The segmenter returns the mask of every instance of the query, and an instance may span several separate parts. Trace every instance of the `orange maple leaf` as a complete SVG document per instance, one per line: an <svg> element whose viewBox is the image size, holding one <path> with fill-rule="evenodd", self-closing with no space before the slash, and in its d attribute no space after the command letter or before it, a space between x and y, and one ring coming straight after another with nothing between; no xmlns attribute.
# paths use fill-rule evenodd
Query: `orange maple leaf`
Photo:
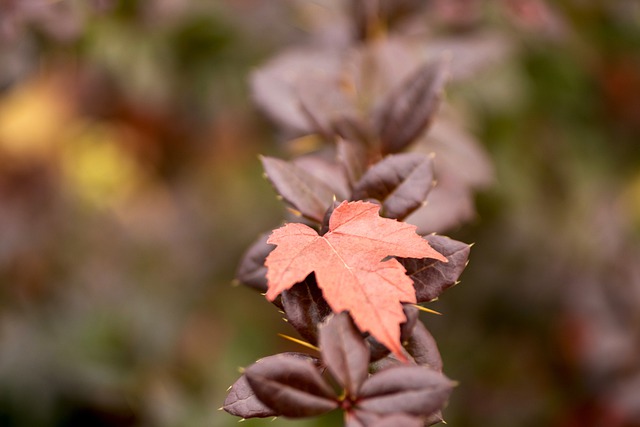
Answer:
<svg viewBox="0 0 640 427"><path fill-rule="evenodd" d="M343 202L335 209L330 218L328 232L322 236L308 226L298 223L290 223L273 231L267 242L277 246L266 259L268 286L266 296L271 302L283 291L304 280L311 272L315 272L317 283L333 312L349 311L357 327L363 332L368 332L401 359L406 361L400 341L400 324L406 320L401 302L416 303L416 297L412 280L407 276L404 268L393 256L408 258L433 258L447 263L446 258L434 249L416 233L416 226L379 216L379 205L367 202L358 201L354 202Z"/></svg>

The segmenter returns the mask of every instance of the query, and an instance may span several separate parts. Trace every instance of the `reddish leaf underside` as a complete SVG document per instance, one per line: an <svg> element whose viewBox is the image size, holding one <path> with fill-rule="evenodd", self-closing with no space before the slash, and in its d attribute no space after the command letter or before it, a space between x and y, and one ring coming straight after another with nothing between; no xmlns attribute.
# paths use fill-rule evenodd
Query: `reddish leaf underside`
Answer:
<svg viewBox="0 0 640 427"><path fill-rule="evenodd" d="M363 332L368 332L401 359L405 359L400 341L400 324L406 320L401 302L416 303L416 296L412 281L405 273L404 267L394 258L385 259L390 256L410 258L432 258L447 262L446 258L435 250L415 232L415 226L379 216L379 206L370 202L344 202L335 209L329 221L329 231L322 236L305 224L291 223L273 231L267 242L277 246L266 259L268 287L266 296L271 302L283 291L304 280L310 273L315 272L317 283L333 312L349 311L357 327Z"/></svg>

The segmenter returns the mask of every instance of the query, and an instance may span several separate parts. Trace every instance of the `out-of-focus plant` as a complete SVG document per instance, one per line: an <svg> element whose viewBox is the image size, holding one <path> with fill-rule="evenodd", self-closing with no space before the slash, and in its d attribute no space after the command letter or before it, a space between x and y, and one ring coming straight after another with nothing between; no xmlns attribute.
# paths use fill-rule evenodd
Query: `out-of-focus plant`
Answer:
<svg viewBox="0 0 640 427"><path fill-rule="evenodd" d="M237 274L238 281L262 292L283 311L286 319L312 348L319 344L320 358L296 354L273 356L258 361L232 386L223 408L229 413L246 418L276 416L307 417L342 408L347 426L420 425L438 423L452 384L440 374L441 360L432 337L415 318L417 310L409 304L430 302L455 283L466 264L470 246L428 232L444 230L472 217L472 190L489 183L493 174L485 153L460 125L451 108L440 112L446 79L471 75L487 58L464 58L464 49L476 42L489 53L504 52L507 44L498 37L484 36L432 41L424 35L402 36L404 25L418 24L424 4L420 2L347 2L346 17L327 29L318 21L316 39L279 55L253 74L254 99L279 125L295 158L289 162L270 157L261 158L266 176L291 209L296 222L261 237L245 254ZM326 368L342 391L336 393L320 379ZM417 230L437 251L418 250ZM376 266L385 257L396 256ZM339 28L344 21L351 26ZM461 63L452 58L461 55Z"/></svg>

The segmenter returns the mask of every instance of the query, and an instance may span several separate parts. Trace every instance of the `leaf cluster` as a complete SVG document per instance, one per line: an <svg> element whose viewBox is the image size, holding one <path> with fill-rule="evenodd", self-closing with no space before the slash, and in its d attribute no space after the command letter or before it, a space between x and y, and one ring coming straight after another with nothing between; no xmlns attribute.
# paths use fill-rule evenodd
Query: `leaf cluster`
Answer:
<svg viewBox="0 0 640 427"><path fill-rule="evenodd" d="M470 246L443 236L425 233L408 219L424 208L438 176L434 156L419 148L436 117L444 94L449 64L448 58L441 55L387 81L387 90L377 91L368 81L375 73L363 66L371 52L361 52L354 79L336 84L334 71L343 66L345 58L320 50L282 56L255 73L253 81L255 99L285 130L306 137L293 139L291 146L311 143L312 148L288 161L270 156L261 158L266 177L293 214L288 224L258 238L241 259L236 280L262 293L283 312L287 321L318 355L287 353L264 358L249 367L231 388L222 409L243 418L281 416L294 418L314 416L341 408L347 427L420 426L441 422L442 412L454 384L442 374L442 361L434 338L418 318L419 304L428 303L455 284L467 264ZM380 2L378 11L367 10L367 2L353 2L352 14L359 39L366 40L375 28L373 17L387 19L390 24L417 6L419 2ZM372 56L379 67L390 59L394 49L388 44ZM325 72L302 79L303 73L319 63Z"/></svg>
<svg viewBox="0 0 640 427"><path fill-rule="evenodd" d="M320 358L300 353L285 353L263 358L247 368L244 373L231 387L223 407L227 412L244 418L282 416L293 418L316 416L340 408L344 413L345 425L349 427L416 426L430 425L441 420L440 410L446 402L454 384L442 374L439 356L434 340L424 328L420 328L408 345L415 356L410 364L404 364L391 360L377 366L369 373L371 350L346 312L331 315L320 325L318 338L320 349Z"/></svg>

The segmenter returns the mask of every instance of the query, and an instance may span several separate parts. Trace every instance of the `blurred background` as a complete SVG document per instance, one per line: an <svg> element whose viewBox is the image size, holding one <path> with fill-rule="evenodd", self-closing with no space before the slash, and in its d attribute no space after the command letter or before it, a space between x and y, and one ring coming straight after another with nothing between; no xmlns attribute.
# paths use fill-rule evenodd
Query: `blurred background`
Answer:
<svg viewBox="0 0 640 427"><path fill-rule="evenodd" d="M0 0L0 427L91 426L234 426L238 419L218 410L240 367L275 352L301 349L277 337L278 332L294 335L271 304L248 288L231 286L240 256L258 235L281 224L286 211L262 176L258 153L289 157L281 132L252 102L250 74L272 57L308 38L337 44L348 13L340 1L281 0ZM426 46L455 38L461 73L468 67L470 76L454 80L447 90L447 106L457 111L476 148L489 160L492 177L472 191L474 211L439 232L475 245L461 283L432 305L444 315L421 318L439 342L447 375L460 382L444 415L450 426L640 427L640 3L634 0L564 0L546 4L539 0L402 0L421 4L405 34L428 32ZM247 426L340 426L339 414L312 420L247 420ZM458 168L473 171L474 163L461 162ZM496 43L479 43L488 32Z"/></svg>

